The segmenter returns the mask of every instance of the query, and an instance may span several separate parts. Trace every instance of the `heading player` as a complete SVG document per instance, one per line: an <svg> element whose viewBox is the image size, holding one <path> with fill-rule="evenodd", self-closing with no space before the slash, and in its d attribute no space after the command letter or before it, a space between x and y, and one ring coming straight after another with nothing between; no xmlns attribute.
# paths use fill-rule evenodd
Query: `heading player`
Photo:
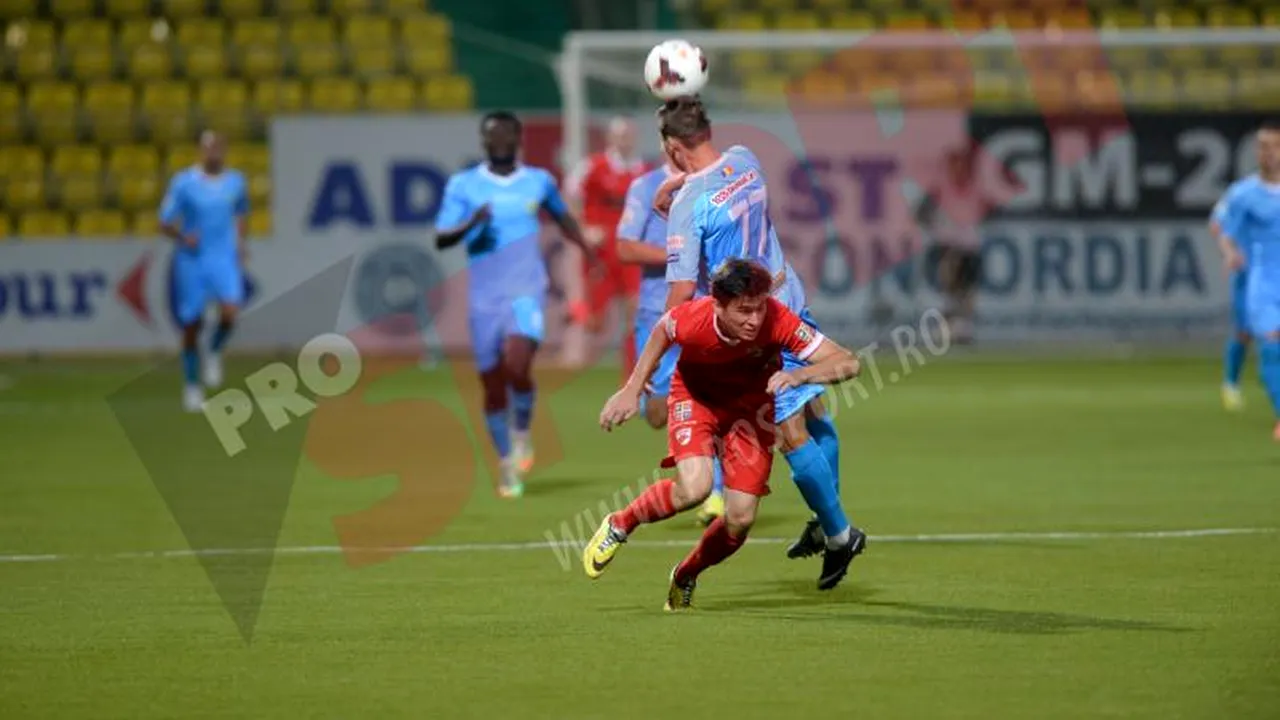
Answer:
<svg viewBox="0 0 1280 720"><path fill-rule="evenodd" d="M744 543L756 517L760 498L767 494L774 444L773 405L776 394L810 382L837 383L857 375L859 367L856 356L818 333L770 295L773 280L767 270L750 260L728 260L711 280L711 296L688 302L668 311L651 334L627 383L604 405L599 423L608 431L637 414L644 387L671 345L681 346L671 390L672 419L668 429L668 457L662 465L676 467L677 478L656 481L624 509L607 516L583 552L584 569L590 578L598 578L639 524L662 521L703 501L712 490L712 458L722 458L725 482L725 514L708 525L696 547L671 573L666 610L689 608L699 574L731 556ZM844 576L855 551L848 549L826 555L820 589L831 589ZM811 364L784 371L779 351L785 348Z"/></svg>
<svg viewBox="0 0 1280 720"><path fill-rule="evenodd" d="M667 102L659 112L664 151L682 174L672 178L660 189L656 203L660 209L667 204L671 192L668 233L668 308L708 291L708 277L729 258L747 258L759 261L772 274L774 294L816 331L816 324L808 313L803 286L784 258L776 232L769 216L766 178L757 158L746 147L734 146L722 153L712 145L710 120L698 98L681 97ZM838 479L839 442L836 430L821 403L822 387L813 384L788 390L777 398L776 421L780 425L781 449L792 470L792 478L816 518L810 521L786 553L794 559L853 546L856 555L865 547L866 535L848 521L840 502ZM785 350L782 359L787 370L800 367L803 362Z"/></svg>
<svg viewBox="0 0 1280 720"><path fill-rule="evenodd" d="M1235 184L1227 195L1221 224L1229 265L1243 266L1243 257L1248 257L1248 275L1245 304L1249 330L1260 346L1260 373L1277 419L1273 437L1280 442L1280 122L1268 121L1257 133L1258 173Z"/></svg>
<svg viewBox="0 0 1280 720"><path fill-rule="evenodd" d="M183 407L189 412L201 412L204 401L204 389L200 385L201 363L199 343L205 309L212 300L218 304L219 318L203 363L205 387L215 388L222 384L221 352L230 336L245 296L245 282L242 270L245 259L246 220L249 209L247 182L241 172L225 167L226 142L216 133L207 130L199 138L201 158L197 165L177 172L171 180L159 211L162 232L176 242L172 263L176 316L182 332Z"/></svg>
<svg viewBox="0 0 1280 720"><path fill-rule="evenodd" d="M1222 224L1226 218L1227 199L1241 183L1247 182L1248 178L1235 181L1212 210L1209 225L1210 231L1218 245L1229 277L1232 327L1224 352L1224 376L1221 395L1224 408L1230 411L1238 411L1244 408L1244 399L1239 384L1251 342L1248 326L1246 299L1248 276L1248 247L1238 248L1222 234Z"/></svg>
<svg viewBox="0 0 1280 720"><path fill-rule="evenodd" d="M523 495L521 475L532 469L533 453L530 430L535 401L535 387L532 375L533 359L544 332L543 309L548 279L539 241L539 210L546 210L555 220L568 240L585 248L585 242L549 171L519 163L522 124L513 113L497 110L482 117L480 131L485 161L453 175L447 182L437 222L437 245L441 250L462 242L468 254L470 329L473 351L483 387L483 404L488 432L502 464L498 492L503 498ZM513 408L514 433L510 428L508 397Z"/></svg>
<svg viewBox="0 0 1280 720"><path fill-rule="evenodd" d="M677 172L670 164L665 164L633 181L628 189L625 209L617 227L618 255L621 262L639 265L642 275L636 312L635 331L636 355L640 351L665 310L667 292L666 273L666 248L667 222L652 207L659 186ZM662 358L648 385L643 411L648 424L656 430L667 425L667 399L678 353L677 348L671 348ZM705 525L723 513L723 476L717 459L714 468L713 491L698 511L698 521Z"/></svg>
<svg viewBox="0 0 1280 720"><path fill-rule="evenodd" d="M646 164L635 155L636 132L632 121L616 116L608 124L605 150L587 157L566 180L566 194L572 203L580 206L584 237L593 249L594 258L584 258L583 270L585 302L575 306L571 314L576 321L583 323L593 336L600 335L608 309L615 303L621 305L624 317L622 350L624 362L623 374L628 376L634 363L634 343L631 333L640 278L639 268L619 261L616 228L624 211L625 199L630 184L647 170Z"/></svg>

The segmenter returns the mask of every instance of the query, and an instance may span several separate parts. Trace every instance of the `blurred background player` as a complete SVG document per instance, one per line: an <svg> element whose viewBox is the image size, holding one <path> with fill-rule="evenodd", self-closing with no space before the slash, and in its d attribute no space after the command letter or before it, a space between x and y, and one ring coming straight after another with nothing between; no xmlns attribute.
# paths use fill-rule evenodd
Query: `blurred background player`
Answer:
<svg viewBox="0 0 1280 720"><path fill-rule="evenodd" d="M483 387L483 405L488 433L500 459L501 475L498 491L503 498L523 495L522 474L531 470L534 454L529 432L536 398L531 364L544 332L543 309L548 280L539 240L539 211L545 209L555 220L569 241L584 247L581 232L560 195L553 176L544 169L521 165L518 159L522 129L519 119L508 111L486 113L479 125L485 161L453 175L448 181L437 220L437 247L444 249L463 242L468 253L470 330L474 354ZM514 431L509 420L509 405L512 410Z"/></svg>
<svg viewBox="0 0 1280 720"><path fill-rule="evenodd" d="M1224 408L1230 411L1238 411L1244 408L1244 399L1239 384L1243 369L1251 343L1246 303L1248 279L1248 247L1237 247L1222 234L1222 224L1226 216L1227 200L1239 185L1248 181L1247 177L1233 183L1215 206L1211 214L1209 226L1211 234L1217 243L1229 278L1231 311L1231 329L1224 352L1224 376L1221 395Z"/></svg>
<svg viewBox="0 0 1280 720"><path fill-rule="evenodd" d="M711 123L699 99L686 97L668 101L660 111L662 142L671 163L684 174L673 176L659 189L655 204L660 209L669 205L667 280L669 284L667 310L709 290L709 277L729 259L744 258L758 261L773 275L773 294L816 330L805 304L805 296L797 276L786 262L768 211L768 196L765 176L756 157L746 147L734 146L722 153L711 144ZM839 442L835 427L821 404L822 387L815 384L789 389L777 397L775 421L779 424L780 448L792 470L793 479L816 519L810 521L786 553L792 558L807 557L824 551L829 555L853 548L855 554L862 551L867 536L848 521L840 502L837 470ZM804 362L784 350L784 369L799 368Z"/></svg>
<svg viewBox="0 0 1280 720"><path fill-rule="evenodd" d="M171 180L159 212L162 232L177 242L173 256L173 287L175 294L175 310L182 333L181 358L184 382L183 405L188 412L201 412L204 401L204 389L201 385L201 358L199 343L205 309L211 300L218 304L219 318L203 360L204 386L216 389L222 382L221 353L231 333L245 294L243 263L245 259L246 218L249 212L247 181L240 172L225 167L225 143L219 134L207 131L200 136L200 159L197 165L177 172Z"/></svg>
<svg viewBox="0 0 1280 720"><path fill-rule="evenodd" d="M1226 197L1221 229L1222 236L1226 239L1228 266L1243 266L1245 255L1249 259L1246 304L1250 332L1260 345L1260 373L1277 419L1272 437L1280 442L1280 122L1272 121L1263 125L1257 134L1258 173L1235 184Z"/></svg>
<svg viewBox="0 0 1280 720"><path fill-rule="evenodd" d="M667 258L666 245L667 221L654 211L653 202L660 185L678 172L668 163L643 175L632 182L627 192L625 209L617 228L617 253L621 262L639 265L642 274L635 316L634 340L638 354L664 312L667 296L666 268ZM679 349L671 348L662 358L647 387L643 411L650 426L659 430L667 425L667 399ZM723 476L718 458L714 462L714 480L712 492L698 512L698 521L705 525L723 513Z"/></svg>
<svg viewBox="0 0 1280 720"><path fill-rule="evenodd" d="M645 163L636 155L636 131L633 123L626 118L616 117L608 123L605 150L587 157L571 174L566 182L566 194L582 219L583 233L596 262L587 262L591 258L584 258L583 269L584 289L582 302L575 303L570 312L574 324L585 327L594 346L603 330L610 307L619 306L622 312L622 343L623 377L628 376L635 360L635 344L631 335L640 280L640 270L634 265L621 262L617 252L616 228L622 215L628 189L632 182L647 170Z"/></svg>
<svg viewBox="0 0 1280 720"><path fill-rule="evenodd" d="M771 296L773 280L767 269L747 259L730 259L714 274L710 296L682 304L667 313L648 339L633 374L601 411L601 426L608 430L637 414L646 382L672 344L682 347L672 385L672 404L688 408L683 417L673 417L668 429L668 457L663 464L677 468L677 478L656 481L625 508L606 517L583 552L584 571L594 580L603 573L621 546L640 524L660 522L702 501L711 491L712 457L721 456L725 473L726 505L724 516L712 521L691 553L672 570L666 610L690 608L698 574L732 556L742 546L755 520L760 498L769 493L768 482L772 465L775 427L772 421L774 398L786 390L811 382L836 383L857 375L859 365L854 355L817 332ZM850 547L827 555L818 588L829 591L842 579L859 548ZM810 363L790 370L783 369L779 352L784 348Z"/></svg>
<svg viewBox="0 0 1280 720"><path fill-rule="evenodd" d="M982 221L992 209L986 199L975 176L976 147L967 146L948 153L944 175L922 200L916 214L917 222L929 232L933 243L927 252L925 265L948 300L944 312L954 339L960 343L972 343L975 306L975 290L981 278Z"/></svg>

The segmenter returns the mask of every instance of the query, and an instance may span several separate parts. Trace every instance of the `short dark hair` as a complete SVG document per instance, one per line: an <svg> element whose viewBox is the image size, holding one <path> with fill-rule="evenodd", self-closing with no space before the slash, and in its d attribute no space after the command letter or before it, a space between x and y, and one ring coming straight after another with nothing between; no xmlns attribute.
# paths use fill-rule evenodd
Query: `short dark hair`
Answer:
<svg viewBox="0 0 1280 720"><path fill-rule="evenodd" d="M1280 119L1269 119L1262 122L1259 129L1263 131L1280 132Z"/></svg>
<svg viewBox="0 0 1280 720"><path fill-rule="evenodd" d="M512 112L507 110L495 110L487 113L481 118L480 127L482 132L487 124L491 121L504 122L513 124L517 132L522 131L522 124L518 117Z"/></svg>
<svg viewBox="0 0 1280 720"><path fill-rule="evenodd" d="M711 286L711 294L719 304L726 304L732 300L743 297L755 297L768 294L772 285L772 277L763 266L750 260L739 258L727 260L713 275Z"/></svg>
<svg viewBox="0 0 1280 720"><path fill-rule="evenodd" d="M686 144L691 144L708 138L710 134L711 124L700 98L696 96L680 96L666 101L658 111L660 133L663 138L675 138Z"/></svg>

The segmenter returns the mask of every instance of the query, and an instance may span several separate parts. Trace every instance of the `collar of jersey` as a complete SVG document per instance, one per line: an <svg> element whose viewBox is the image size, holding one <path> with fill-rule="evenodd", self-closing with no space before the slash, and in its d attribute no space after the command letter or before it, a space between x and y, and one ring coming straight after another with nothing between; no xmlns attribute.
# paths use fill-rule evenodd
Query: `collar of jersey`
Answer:
<svg viewBox="0 0 1280 720"><path fill-rule="evenodd" d="M688 176L690 178L694 178L703 176L722 165L726 159L727 155L725 153L721 153L717 160L703 169L693 173Z"/></svg>
<svg viewBox="0 0 1280 720"><path fill-rule="evenodd" d="M712 319L713 323L713 328L717 336L724 342L729 345L734 345L738 344L739 340L729 338L722 333L718 325L718 317L713 313Z"/></svg>
<svg viewBox="0 0 1280 720"><path fill-rule="evenodd" d="M496 183L504 185L509 185L515 182L524 170L524 166L519 163L516 164L513 172L505 176L494 173L488 168L487 163L482 162L479 167L479 172L488 179Z"/></svg>

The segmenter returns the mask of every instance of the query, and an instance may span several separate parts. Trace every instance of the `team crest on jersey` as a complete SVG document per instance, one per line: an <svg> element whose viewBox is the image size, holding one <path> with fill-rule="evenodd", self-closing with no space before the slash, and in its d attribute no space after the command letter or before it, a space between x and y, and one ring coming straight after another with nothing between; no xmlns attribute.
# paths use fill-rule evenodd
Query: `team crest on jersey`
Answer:
<svg viewBox="0 0 1280 720"><path fill-rule="evenodd" d="M683 446L688 444L691 440L692 432L692 428L687 427L683 428L676 429L675 437L678 443Z"/></svg>
<svg viewBox="0 0 1280 720"><path fill-rule="evenodd" d="M728 177L732 176L734 172L734 167L727 165L721 170L722 177Z"/></svg>
<svg viewBox="0 0 1280 720"><path fill-rule="evenodd" d="M692 418L692 401L679 401L674 406L672 412L674 422L685 422Z"/></svg>
<svg viewBox="0 0 1280 720"><path fill-rule="evenodd" d="M685 241L683 236L675 235L669 235L667 239L667 248L668 252L674 252L682 249Z"/></svg>
<svg viewBox="0 0 1280 720"><path fill-rule="evenodd" d="M801 342L808 343L813 340L813 332L809 326L802 323L795 331L795 335Z"/></svg>

